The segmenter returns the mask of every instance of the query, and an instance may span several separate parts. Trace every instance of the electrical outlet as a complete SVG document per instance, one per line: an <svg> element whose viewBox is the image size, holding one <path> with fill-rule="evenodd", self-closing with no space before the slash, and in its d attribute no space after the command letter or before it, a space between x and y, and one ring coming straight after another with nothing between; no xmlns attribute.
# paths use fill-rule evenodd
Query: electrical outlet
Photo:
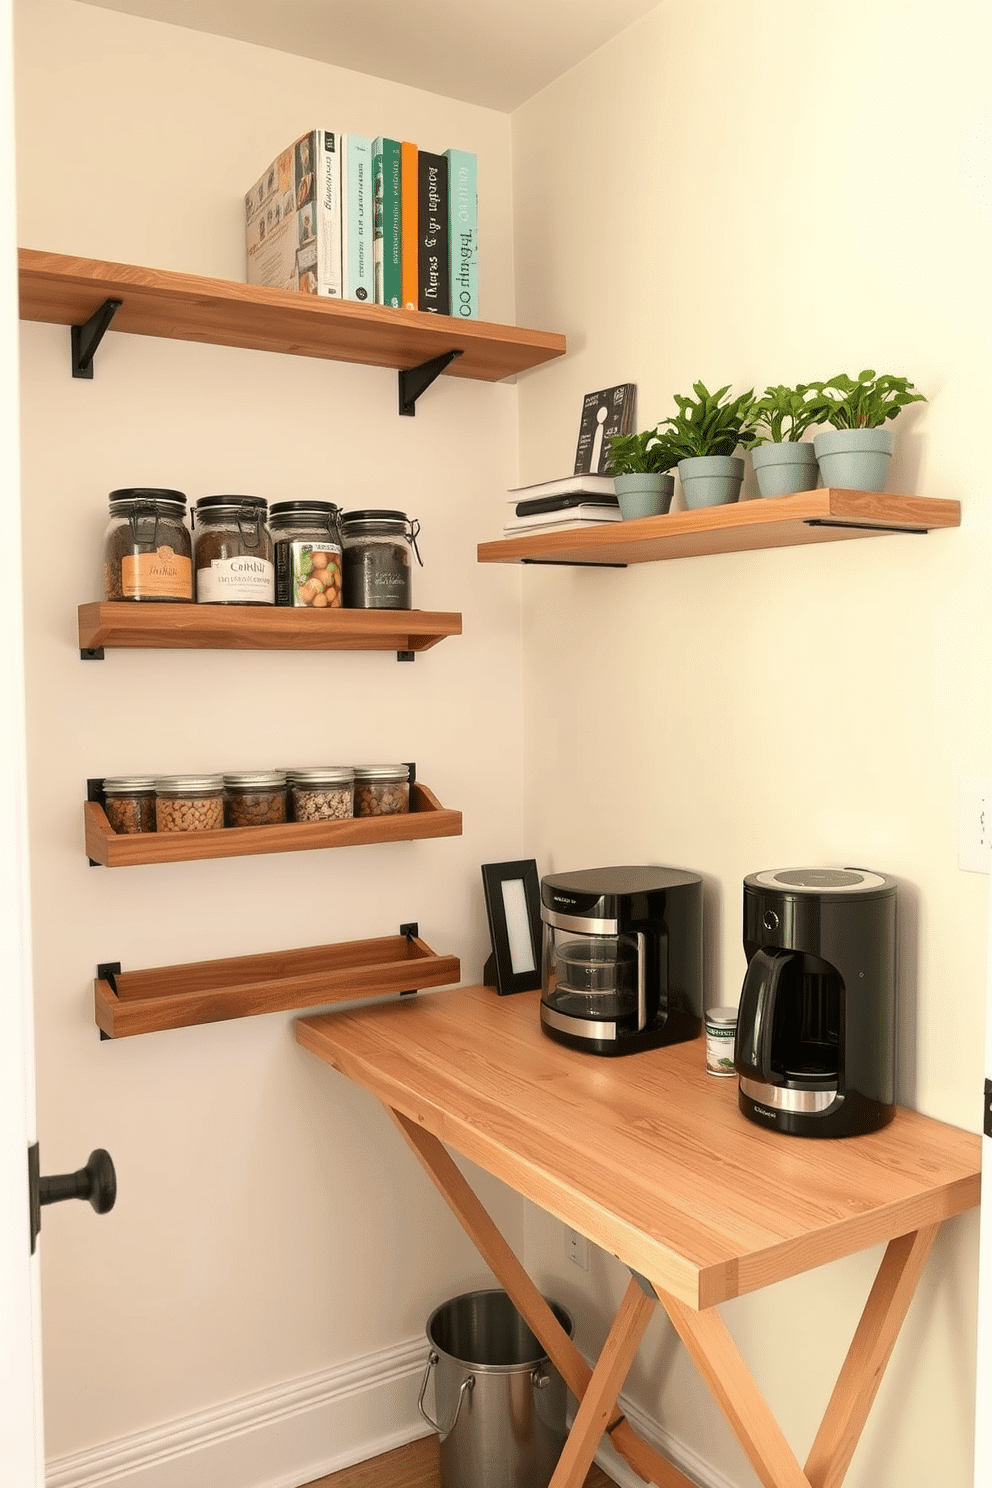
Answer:
<svg viewBox="0 0 992 1488"><path fill-rule="evenodd" d="M570 1260L584 1270L588 1270L589 1265L588 1242L587 1238L572 1228L566 1227L565 1234L565 1242L566 1254Z"/></svg>
<svg viewBox="0 0 992 1488"><path fill-rule="evenodd" d="M959 834L958 867L966 872L992 873L992 782L987 779L972 779L961 782L959 797Z"/></svg>

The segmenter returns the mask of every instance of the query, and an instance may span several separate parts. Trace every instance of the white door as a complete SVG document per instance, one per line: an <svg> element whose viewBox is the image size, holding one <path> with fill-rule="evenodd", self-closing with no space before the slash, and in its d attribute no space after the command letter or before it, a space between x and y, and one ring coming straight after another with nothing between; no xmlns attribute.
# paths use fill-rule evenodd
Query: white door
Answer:
<svg viewBox="0 0 992 1488"><path fill-rule="evenodd" d="M30 1255L27 1150L34 1137L34 1064L28 900L21 579L19 562L6 561L0 579L0 764L6 784L4 794L13 812L0 833L0 1188L3 1198L0 1208L0 1460L3 1482L23 1488L41 1488L44 1479L41 1391L38 1260ZM20 485L18 452L17 307L11 0L0 0L0 530L7 559L20 553Z"/></svg>

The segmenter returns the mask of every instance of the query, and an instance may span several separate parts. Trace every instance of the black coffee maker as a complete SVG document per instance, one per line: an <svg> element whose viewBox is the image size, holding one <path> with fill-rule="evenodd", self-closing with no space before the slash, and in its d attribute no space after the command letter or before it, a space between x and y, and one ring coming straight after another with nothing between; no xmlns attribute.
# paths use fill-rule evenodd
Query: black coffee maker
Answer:
<svg viewBox="0 0 992 1488"><path fill-rule="evenodd" d="M865 869L813 869L768 870L744 878L743 938L748 964L739 1005L735 1055L741 1112L755 1123L798 1136L840 1137L871 1132L890 1122L895 1112L896 958L896 881Z"/></svg>
<svg viewBox="0 0 992 1488"><path fill-rule="evenodd" d="M576 1050L603 1055L618 1055L694 1039L702 1029L702 881L698 875L676 869L647 866L616 866L545 876L541 882L541 915L543 931L541 1025L546 1035Z"/></svg>

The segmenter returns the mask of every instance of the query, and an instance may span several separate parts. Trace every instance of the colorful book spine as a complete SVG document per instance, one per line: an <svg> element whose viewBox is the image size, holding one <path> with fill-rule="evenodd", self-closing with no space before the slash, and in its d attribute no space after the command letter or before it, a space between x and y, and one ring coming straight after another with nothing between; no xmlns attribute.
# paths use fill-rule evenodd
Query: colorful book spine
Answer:
<svg viewBox="0 0 992 1488"><path fill-rule="evenodd" d="M448 315L450 311L449 282L448 160L443 156L420 150L418 165L419 260L418 267L418 308L424 312Z"/></svg>
<svg viewBox="0 0 992 1488"><path fill-rule="evenodd" d="M342 224L340 142L341 136L331 131L317 130L316 134L317 142L317 166L316 189L318 217L317 232L318 274L319 293L338 298L342 298L341 257L341 228Z"/></svg>
<svg viewBox="0 0 992 1488"><path fill-rule="evenodd" d="M373 251L375 302L397 308L402 304L401 235L401 158L399 141L378 136L373 144L373 169L375 198Z"/></svg>
<svg viewBox="0 0 992 1488"><path fill-rule="evenodd" d="M450 148L445 154L449 164L449 210L450 230L449 245L451 314L465 318L479 318L478 284L478 213L477 158L474 153Z"/></svg>
<svg viewBox="0 0 992 1488"><path fill-rule="evenodd" d="M369 138L349 134L340 136L342 223L342 286L344 298L367 302L374 301L372 144Z"/></svg>
<svg viewBox="0 0 992 1488"><path fill-rule="evenodd" d="M418 146L414 143L403 141L401 145L401 224L402 304L404 308L416 310L418 306L418 267L419 245L418 210Z"/></svg>

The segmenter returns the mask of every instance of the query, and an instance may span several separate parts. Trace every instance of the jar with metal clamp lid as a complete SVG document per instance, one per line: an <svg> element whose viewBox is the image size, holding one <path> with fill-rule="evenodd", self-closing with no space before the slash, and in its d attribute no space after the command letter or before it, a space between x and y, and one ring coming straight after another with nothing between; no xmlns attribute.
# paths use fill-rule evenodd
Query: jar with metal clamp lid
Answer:
<svg viewBox="0 0 992 1488"><path fill-rule="evenodd" d="M341 513L341 532L343 555L343 591L345 607L362 608L408 609L412 608L411 553L422 563L416 541L420 528L419 522L398 511L379 509L369 509Z"/></svg>
<svg viewBox="0 0 992 1488"><path fill-rule="evenodd" d="M191 533L186 523L186 496L182 492L161 488L122 488L111 492L109 498L110 519L104 537L104 590L106 599L112 601L191 602L193 598L192 555Z"/></svg>
<svg viewBox="0 0 992 1488"><path fill-rule="evenodd" d="M198 499L193 511L196 600L201 604L271 605L275 603L275 575L272 541L266 522L268 508L266 499L245 495L215 495Z"/></svg>
<svg viewBox="0 0 992 1488"><path fill-rule="evenodd" d="M274 548L276 605L280 606L303 607L317 609L341 607L342 601L342 550L338 523L339 508L332 502L298 500L272 504L269 515L269 526Z"/></svg>

